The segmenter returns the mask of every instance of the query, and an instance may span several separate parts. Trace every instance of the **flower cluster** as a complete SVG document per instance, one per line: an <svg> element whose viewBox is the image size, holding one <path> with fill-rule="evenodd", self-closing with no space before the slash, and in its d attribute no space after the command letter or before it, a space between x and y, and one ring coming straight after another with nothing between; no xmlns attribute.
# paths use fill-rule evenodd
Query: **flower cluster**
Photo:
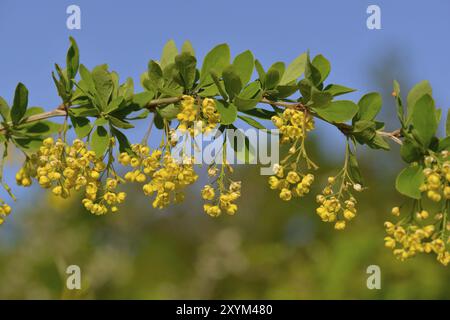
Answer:
<svg viewBox="0 0 450 320"><path fill-rule="evenodd" d="M415 200L414 205L410 210L408 215L395 224L389 221L385 222L386 231L388 235L385 238L385 246L393 250L394 255L398 258L402 260L415 256L418 253L435 253L438 261L445 265L450 264L450 221L448 223L450 191L450 161L447 160L449 154L446 150L438 154L433 154L425 157L423 161L424 167L423 171L424 177L423 184L418 188L423 195L422 199ZM402 210L398 207L394 207L391 212L394 216L399 217ZM423 208L427 200L436 203L427 210Z"/></svg>
<svg viewBox="0 0 450 320"><path fill-rule="evenodd" d="M442 232L439 232L433 224L427 224L423 226L413 223L403 223L394 224L388 221L385 224L386 231L388 235L384 238L386 247L392 249L395 256L402 261L414 256L418 253L435 253L439 262L446 266L450 263L450 254L448 247L449 239L445 239ZM450 225L447 225L445 228L450 230ZM428 212L424 215L428 216Z"/></svg>
<svg viewBox="0 0 450 320"><path fill-rule="evenodd" d="M192 159L185 157L183 161L179 161L172 156L169 151L163 154L161 150L153 150L152 152L148 146L140 144L135 144L131 146L134 155L131 156L126 153L121 153L119 157L119 162L123 165L132 167L134 169L125 174L125 179L131 182L145 183L143 186L144 195L151 196L155 195L152 205L156 208L164 208L173 202L181 202L184 198L183 189L187 186L194 183L198 178L194 168Z"/></svg>
<svg viewBox="0 0 450 320"><path fill-rule="evenodd" d="M232 172L233 170L229 164L226 163L222 165L222 170L216 180L214 187L212 184L208 184L203 187L201 191L201 195L204 200L209 202L204 204L203 208L205 213L212 217L218 217L223 211L229 215L234 215L237 211L238 207L234 202L241 197L241 181L233 181L225 178L225 170ZM208 175L211 177L215 177L218 172L217 165L208 169Z"/></svg>
<svg viewBox="0 0 450 320"><path fill-rule="evenodd" d="M180 123L178 129L183 132L188 131L190 135L194 136L202 132L208 132L215 128L220 121L220 115L217 110L215 100L208 98L203 99L200 110L199 106L195 104L195 100L193 96L183 95L181 102L181 111L178 113L177 118Z"/></svg>
<svg viewBox="0 0 450 320"><path fill-rule="evenodd" d="M420 189L421 192L426 192L427 197L431 200L435 202L439 202L443 199L447 200L450 199L450 161L447 160L443 160L438 157L429 156L425 158L425 168L423 172L425 176L425 180ZM448 156L448 152L444 152L441 158L446 159Z"/></svg>
<svg viewBox="0 0 450 320"><path fill-rule="evenodd" d="M283 112L280 116L273 116L271 119L275 126L280 130L281 138L281 143L285 143L294 141L300 138L304 138L307 132L314 129L314 121L311 116L307 115L303 111L287 108Z"/></svg>
<svg viewBox="0 0 450 320"><path fill-rule="evenodd" d="M322 221L326 222L333 223L336 230L341 230L345 229L347 221L351 220L355 217L357 212L356 205L357 201L356 200L349 191L349 184L343 181L337 193L333 190L337 179L334 177L329 177L327 186L323 189L322 194L317 195L316 200L319 206L316 211ZM360 185L353 185L354 189L358 191L362 189Z"/></svg>
<svg viewBox="0 0 450 320"><path fill-rule="evenodd" d="M101 175L106 172L107 167L105 163L97 157L94 151L88 150L86 144L77 138L70 147L59 138L56 142L51 137L44 140L42 145L37 153L31 157L31 160L26 162L16 175L17 182L22 185L31 185L31 177L36 178L40 186L47 189L51 189L53 194L60 197L65 198L69 197L73 191L85 190L85 198L81 201L84 205L91 213L99 215L107 213L110 206L113 213L117 210L116 204L123 202L126 194L122 192L117 194L112 191L117 187L118 181L114 179L108 179L106 187L103 187L101 183ZM35 165L35 169L30 167L30 163Z"/></svg>
<svg viewBox="0 0 450 320"><path fill-rule="evenodd" d="M214 99L206 98L202 101L202 113L204 120L203 119L204 125L203 123L204 129L203 127L204 132L208 132L212 130L217 126L220 121L220 115L217 110L216 107L216 103Z"/></svg>
<svg viewBox="0 0 450 320"><path fill-rule="evenodd" d="M277 164L273 168L275 175L270 176L268 181L271 189L280 191L279 196L282 200L287 201L291 200L294 197L301 197L309 193L311 186L314 180L314 175L310 174L302 174L294 170L286 170L286 168L282 166Z"/></svg>
<svg viewBox="0 0 450 320"><path fill-rule="evenodd" d="M0 225L4 223L4 219L11 213L11 207L7 204L1 199L0 200Z"/></svg>

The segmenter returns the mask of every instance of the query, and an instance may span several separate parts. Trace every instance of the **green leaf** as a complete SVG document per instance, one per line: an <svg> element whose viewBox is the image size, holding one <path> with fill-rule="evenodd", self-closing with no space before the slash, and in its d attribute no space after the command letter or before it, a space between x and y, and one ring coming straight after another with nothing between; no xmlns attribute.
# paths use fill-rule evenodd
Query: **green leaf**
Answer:
<svg viewBox="0 0 450 320"><path fill-rule="evenodd" d="M122 152L126 152L130 154L132 154L131 146L126 136L119 130L115 128L111 128L111 132L117 140L119 144L119 151Z"/></svg>
<svg viewBox="0 0 450 320"><path fill-rule="evenodd" d="M305 79L308 79L314 86L318 86L320 85L322 76L319 70L311 63L309 54L308 52L306 57L305 74Z"/></svg>
<svg viewBox="0 0 450 320"><path fill-rule="evenodd" d="M157 108L158 113L165 119L170 120L175 119L180 111L180 109L179 105L171 104Z"/></svg>
<svg viewBox="0 0 450 320"><path fill-rule="evenodd" d="M162 68L163 69L170 64L175 62L175 57L178 53L178 50L174 41L175 40L169 40L165 45L163 49L160 63Z"/></svg>
<svg viewBox="0 0 450 320"><path fill-rule="evenodd" d="M299 88L297 84L293 85L277 85L275 89L277 92L275 96L276 99L281 99L286 98L294 94Z"/></svg>
<svg viewBox="0 0 450 320"><path fill-rule="evenodd" d="M86 88L92 95L95 94L96 90L95 88L95 84L93 80L92 76L88 69L82 64L81 63L79 70L82 81L85 83L86 87Z"/></svg>
<svg viewBox="0 0 450 320"><path fill-rule="evenodd" d="M90 146L91 148L95 153L97 157L102 157L108 148L110 140L107 130L102 126L98 126L91 134L90 139Z"/></svg>
<svg viewBox="0 0 450 320"><path fill-rule="evenodd" d="M123 96L125 100L129 100L132 99L134 92L134 83L132 78L128 77L126 80L126 82L122 84L119 88L118 93L119 96Z"/></svg>
<svg viewBox="0 0 450 320"><path fill-rule="evenodd" d="M313 86L312 82L308 79L303 79L299 81L298 85L302 98L303 103L307 103L311 98L311 94Z"/></svg>
<svg viewBox="0 0 450 320"><path fill-rule="evenodd" d="M111 124L116 127L118 128L127 129L134 128L134 125L133 125L128 122L115 117L110 115L108 118Z"/></svg>
<svg viewBox="0 0 450 320"><path fill-rule="evenodd" d="M234 96L239 94L242 89L242 82L233 65L229 66L223 70L222 76L224 83L225 89L228 95L230 100L233 100Z"/></svg>
<svg viewBox="0 0 450 320"><path fill-rule="evenodd" d="M154 93L150 91L143 91L145 92L138 93L133 96L133 102L139 105L139 107L143 108L144 107L154 98Z"/></svg>
<svg viewBox="0 0 450 320"><path fill-rule="evenodd" d="M241 115L238 115L238 118L242 120L248 124L253 127L261 130L265 130L267 128L253 118Z"/></svg>
<svg viewBox="0 0 450 320"><path fill-rule="evenodd" d="M216 100L216 108L220 115L220 123L224 125L232 124L236 119L237 117L237 108L234 104L221 100Z"/></svg>
<svg viewBox="0 0 450 320"><path fill-rule="evenodd" d="M199 83L200 81L200 86L204 86L213 82L210 72L214 70L217 74L221 74L224 69L230 64L230 50L227 44L220 44L212 49L205 57L203 63L200 75Z"/></svg>
<svg viewBox="0 0 450 320"><path fill-rule="evenodd" d="M423 158L423 155L420 148L410 141L409 140L405 140L402 145L400 149L400 154L402 158L405 162L410 163L417 161L422 158Z"/></svg>
<svg viewBox="0 0 450 320"><path fill-rule="evenodd" d="M97 118L94 122L94 125L97 126L103 126L108 124L108 120L106 118L101 117Z"/></svg>
<svg viewBox="0 0 450 320"><path fill-rule="evenodd" d="M382 98L380 94L375 92L373 92L365 95L358 101L359 111L355 118L358 120L373 120L380 111L382 106Z"/></svg>
<svg viewBox="0 0 450 320"><path fill-rule="evenodd" d="M256 59L254 63L255 63L255 68L258 74L258 76L262 86L264 86L266 76L266 72L265 72L263 67L259 61L259 60Z"/></svg>
<svg viewBox="0 0 450 320"><path fill-rule="evenodd" d="M156 61L152 60L150 60L148 64L148 72L147 70L148 76L148 80L155 91L163 84L163 72L160 66Z"/></svg>
<svg viewBox="0 0 450 320"><path fill-rule="evenodd" d="M190 41L187 40L183 43L181 51L183 54L184 52L188 53L192 56L195 56L195 51Z"/></svg>
<svg viewBox="0 0 450 320"><path fill-rule="evenodd" d="M217 74L213 71L211 71L211 76L214 82L214 83L220 94L225 100L228 100L228 96L225 90L223 83L223 81L219 80L219 78Z"/></svg>
<svg viewBox="0 0 450 320"><path fill-rule="evenodd" d="M267 89L272 89L276 87L280 82L281 78L283 75L285 71L285 66L283 62L275 62L269 69L266 74L264 84L264 88Z"/></svg>
<svg viewBox="0 0 450 320"><path fill-rule="evenodd" d="M369 142L367 144L369 147L373 149L377 149L390 150L390 146L389 145L381 135L376 134L374 138Z"/></svg>
<svg viewBox="0 0 450 320"><path fill-rule="evenodd" d="M85 117L80 117L70 116L70 118L76 134L79 139L82 139L88 135L92 129L92 125L90 123L89 119Z"/></svg>
<svg viewBox="0 0 450 320"><path fill-rule="evenodd" d="M450 136L447 136L447 137L440 139L439 142L438 151L443 151L445 150L450 151Z"/></svg>
<svg viewBox="0 0 450 320"><path fill-rule="evenodd" d="M408 123L411 120L413 109L416 103L420 98L426 94L432 96L432 89L429 82L426 80L420 82L413 87L408 94L407 99Z"/></svg>
<svg viewBox="0 0 450 320"><path fill-rule="evenodd" d="M411 118L413 126L417 133L424 147L427 148L436 132L438 127L438 123L436 117L434 102L431 96L426 94L417 100L412 110L412 114Z"/></svg>
<svg viewBox="0 0 450 320"><path fill-rule="evenodd" d="M105 64L94 67L91 74L96 90L98 99L102 108L105 109L108 103L113 90L113 82L111 74L108 71L108 66Z"/></svg>
<svg viewBox="0 0 450 320"><path fill-rule="evenodd" d="M196 70L196 58L186 52L179 54L175 58L175 64L178 70L183 81L183 86L187 89L191 89L193 85L195 80Z"/></svg>
<svg viewBox="0 0 450 320"><path fill-rule="evenodd" d="M354 123L352 132L355 137L361 144L366 143L368 143L375 137L376 133L376 127L374 122L373 121L365 120L359 120Z"/></svg>
<svg viewBox="0 0 450 320"><path fill-rule="evenodd" d="M73 37L68 38L70 39L71 45L68 50L66 60L67 70L67 74L69 82L72 83L72 82L76 75L78 71L79 65L79 52L77 44ZM72 87L70 84L69 91Z"/></svg>
<svg viewBox="0 0 450 320"><path fill-rule="evenodd" d="M5 122L9 122L11 120L10 117L10 109L8 104L1 96L0 98L0 115L3 119Z"/></svg>
<svg viewBox="0 0 450 320"><path fill-rule="evenodd" d="M345 100L340 100L338 101L333 101L327 105L321 108L313 108L314 111L320 116L326 120L330 122L341 123L346 121L352 119L354 115L358 112L358 106L351 101Z"/></svg>
<svg viewBox="0 0 450 320"><path fill-rule="evenodd" d="M328 60L322 55L318 55L313 59L312 64L318 71L320 75L320 79L319 83L323 83L328 76L330 72L331 68L331 66Z"/></svg>
<svg viewBox="0 0 450 320"><path fill-rule="evenodd" d="M233 62L234 69L240 78L243 85L246 85L250 80L253 73L254 67L254 59L253 55L251 51L247 50L236 56Z"/></svg>
<svg viewBox="0 0 450 320"><path fill-rule="evenodd" d="M10 112L10 116L13 123L14 124L16 124L20 122L20 121L23 117L25 115L28 104L28 91L26 87L21 83L19 83L16 88L15 92L13 105Z"/></svg>
<svg viewBox="0 0 450 320"><path fill-rule="evenodd" d="M98 109L93 108L90 106L79 106L81 107L69 108L69 113L72 115L76 117L91 117L98 116L99 114L97 110Z"/></svg>
<svg viewBox="0 0 450 320"><path fill-rule="evenodd" d="M447 113L446 126L446 136L450 136L450 108Z"/></svg>
<svg viewBox="0 0 450 320"><path fill-rule="evenodd" d="M326 86L324 90L325 91L331 94L333 97L356 91L356 89L349 88L341 85L334 84L330 84Z"/></svg>
<svg viewBox="0 0 450 320"><path fill-rule="evenodd" d="M164 129L164 125L165 121L159 113L154 113L154 123L155 127L161 130L162 129Z"/></svg>
<svg viewBox="0 0 450 320"><path fill-rule="evenodd" d="M306 63L307 55L306 53L303 53L300 55L291 62L288 66L280 81L280 85L285 85L297 80L304 72Z"/></svg>
<svg viewBox="0 0 450 320"><path fill-rule="evenodd" d="M233 102L237 107L239 111L250 110L256 107L256 106L261 100L263 95L262 91L259 91L257 95L255 97L251 98L243 98L239 95L235 96Z"/></svg>
<svg viewBox="0 0 450 320"><path fill-rule="evenodd" d="M120 107L124 100L125 99L121 96L118 97L114 99L110 102L105 110L106 113L110 113L116 111Z"/></svg>
<svg viewBox="0 0 450 320"><path fill-rule="evenodd" d="M146 119L150 113L151 112L147 109L144 109L142 112L135 116L130 118L126 118L129 120L139 120Z"/></svg>
<svg viewBox="0 0 450 320"><path fill-rule="evenodd" d="M312 103L313 101L312 107L315 108L321 108L325 107L331 102L333 97L330 93L317 90L318 89L313 88L312 90L311 99Z"/></svg>
<svg viewBox="0 0 450 320"><path fill-rule="evenodd" d="M19 126L19 131L28 137L33 137L48 136L54 133L58 132L61 127L61 124L58 124L50 121L42 120L44 121L32 122L34 123L24 124Z"/></svg>
<svg viewBox="0 0 450 320"><path fill-rule="evenodd" d="M423 167L416 165L411 165L411 166L404 168L399 174L396 179L396 189L402 194L411 198L416 199L421 199L421 193L419 189L422 184L423 184L424 180Z"/></svg>
<svg viewBox="0 0 450 320"><path fill-rule="evenodd" d="M15 145L28 155L30 156L38 151L39 149L42 145L42 139L38 137L32 137L30 138L14 138L13 141Z"/></svg>

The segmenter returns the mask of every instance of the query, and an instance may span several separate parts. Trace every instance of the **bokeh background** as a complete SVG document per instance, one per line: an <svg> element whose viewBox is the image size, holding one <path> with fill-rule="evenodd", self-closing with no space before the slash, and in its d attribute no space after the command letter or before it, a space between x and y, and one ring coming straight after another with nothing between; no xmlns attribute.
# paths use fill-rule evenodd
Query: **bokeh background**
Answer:
<svg viewBox="0 0 450 320"><path fill-rule="evenodd" d="M36 188L15 190L20 201L12 205L14 212L0 229L0 298L166 299L170 298L229 299L361 299L450 298L450 271L436 262L432 256L419 257L407 262L396 261L389 250L383 248L383 222L388 218L391 206L403 202L393 187L401 162L396 145L388 152L359 149L359 158L368 190L360 196L358 218L343 232L336 232L314 214L314 196L327 177L337 171L343 159L344 141L331 127L319 124L308 145L321 166L315 188L307 198L284 204L266 186L266 180L255 166L237 167L235 177L244 181L239 213L233 217L208 218L202 211L199 193L200 184L189 190L186 203L161 211L152 210L149 199L130 186L128 204L119 214L95 217L83 210L77 198L61 201ZM419 80L430 79L437 104L446 111L450 102L450 42L446 40L450 27L450 2L444 0L350 1L200 1L139 1L115 2L103 0L89 1L18 1L0 0L0 95L11 102L15 86L20 80L30 89L30 103L50 109L60 103L50 76L54 61L63 64L70 34L76 38L81 52L81 62L90 67L106 62L123 77L132 76L136 84L150 58L157 59L165 42L172 38L180 45L186 39L191 40L200 59L217 43L229 42L233 55L250 48L266 67L279 60L288 62L307 49L314 54L322 53L332 62L332 72L328 81L359 89L349 97L357 100L365 91L380 91L384 98L383 116L389 130L397 127L390 96L392 80L399 79L404 93ZM72 264L80 265L82 272L82 291L65 290L65 268ZM381 7L382 30L368 30L366 7L375 3ZM68 30L66 8L71 4L80 5L82 18L81 30ZM381 266L382 290L368 290L366 268L373 264ZM7 181L11 182L22 159L13 152L5 172ZM137 142L142 133L137 130L129 136Z"/></svg>

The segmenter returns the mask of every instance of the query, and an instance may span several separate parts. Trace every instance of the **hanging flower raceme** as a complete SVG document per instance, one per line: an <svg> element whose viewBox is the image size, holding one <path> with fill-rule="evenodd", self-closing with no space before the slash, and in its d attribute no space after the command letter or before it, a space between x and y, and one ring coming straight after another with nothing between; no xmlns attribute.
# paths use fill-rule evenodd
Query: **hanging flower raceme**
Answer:
<svg viewBox="0 0 450 320"><path fill-rule="evenodd" d="M106 173L107 165L100 159L96 155L94 151L88 150L86 144L77 138L70 147L60 139L55 142L52 137L44 140L38 152L25 162L25 164L16 175L16 179L19 184L26 185L31 185L31 177L35 178L41 187L51 190L54 195L64 198L68 197L75 191L85 190L85 197L82 202L87 210L94 214L98 215L107 213L110 208L113 213L117 211L116 205L123 202L126 195L122 192L116 194L113 191L117 186L119 182L117 179L108 178L106 182L106 186L102 186L101 175Z"/></svg>
<svg viewBox="0 0 450 320"><path fill-rule="evenodd" d="M391 212L393 216L399 217L403 211L406 215L396 223L388 221L385 224L387 235L385 238L385 246L393 250L394 255L401 260L403 260L413 257L419 253L435 253L438 261L444 265L450 264L450 223L448 217L449 213L450 185L450 161L448 161L448 152L445 151L438 155L432 155L425 157L423 162L424 166L423 173L423 182L419 188L422 198L414 201L413 207L409 209L397 207L394 207ZM431 200L430 209L426 209L423 207L428 205L427 201Z"/></svg>
<svg viewBox="0 0 450 320"><path fill-rule="evenodd" d="M280 141L285 144L290 143L291 145L287 155L279 164L275 164L273 168L274 175L270 176L268 182L271 189L279 191L279 197L285 201L289 201L293 198L298 197L302 197L309 193L312 184L314 180L314 174L302 172L301 167L302 162L305 162L307 168L318 168L308 157L305 146L306 133L314 129L314 122L312 118L303 111L292 109L285 109L281 115L272 117L272 121L280 131Z"/></svg>
<svg viewBox="0 0 450 320"><path fill-rule="evenodd" d="M295 197L302 197L309 193L312 184L314 180L314 176L310 173L306 174L302 174L292 169L288 171L285 169L287 168L277 164L273 168L275 175L269 177L269 180L268 180L270 188L274 190L279 190L279 198L285 201L289 201Z"/></svg>
<svg viewBox="0 0 450 320"><path fill-rule="evenodd" d="M341 177L342 181L338 187L336 177L329 177L328 180L327 186L323 189L321 194L317 195L316 200L319 206L316 210L316 212L323 222L334 223L335 230L341 230L345 229L347 222L353 219L357 213L356 205L357 201L353 196L351 192L351 187L356 191L361 191L362 187L358 184L353 184L345 180L345 178Z"/></svg>
<svg viewBox="0 0 450 320"><path fill-rule="evenodd" d="M271 119L275 126L280 130L281 138L280 143L286 143L295 141L301 138L306 138L306 133L314 129L314 121L311 116L307 115L303 111L290 108L284 110L280 116L273 116Z"/></svg>
<svg viewBox="0 0 450 320"><path fill-rule="evenodd" d="M145 183L142 188L145 195L150 196L154 196L153 207L163 209L173 202L177 203L183 201L184 197L183 189L187 186L193 184L198 178L193 166L193 159L186 157L181 161L173 157L168 149L163 155L162 151L157 149L152 151L148 146L141 144L135 144L131 146L134 155L131 156L126 153L121 153L118 161L125 166L130 166L134 169L125 174L125 180L132 182Z"/></svg>
<svg viewBox="0 0 450 320"><path fill-rule="evenodd" d="M201 196L206 202L203 207L205 213L212 217L219 217L223 211L224 212L229 215L233 215L238 211L238 207L234 202L241 197L241 181L233 181L226 178L226 170L231 174L233 170L230 165L226 163L222 165L223 170L220 173L216 166L210 167L208 174L212 179L219 173L219 175L213 184L206 184L201 191Z"/></svg>

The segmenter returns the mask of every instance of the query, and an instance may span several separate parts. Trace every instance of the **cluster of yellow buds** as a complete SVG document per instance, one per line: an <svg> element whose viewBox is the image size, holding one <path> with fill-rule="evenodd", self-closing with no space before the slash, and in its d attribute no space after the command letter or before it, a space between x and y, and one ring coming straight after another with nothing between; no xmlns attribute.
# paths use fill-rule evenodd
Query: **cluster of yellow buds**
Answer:
<svg viewBox="0 0 450 320"><path fill-rule="evenodd" d="M177 119L178 119L180 123L178 128L183 132L189 129L193 130L194 124L194 122L197 118L198 111L198 107L195 105L195 101L194 97L186 95L185 94L182 98L180 105L181 105L181 110L177 115Z"/></svg>
<svg viewBox="0 0 450 320"><path fill-rule="evenodd" d="M7 204L1 199L0 200L0 225L4 223L5 219L11 212L11 207Z"/></svg>
<svg viewBox="0 0 450 320"><path fill-rule="evenodd" d="M220 121L220 115L217 110L215 100L210 98L204 98L201 104L201 110L196 104L195 97L184 95L181 101L181 111L178 113L177 118L180 123L178 129L183 132L188 131L191 136L194 136L202 132L208 132L215 128Z"/></svg>
<svg viewBox="0 0 450 320"><path fill-rule="evenodd" d="M220 193L218 197L216 197L216 192L213 186L208 184L201 190L201 195L204 200L211 201L210 203L204 203L204 209L205 213L213 217L218 217L223 211L229 215L234 215L237 211L238 207L234 202L240 197L241 193L241 181L232 181L229 185L227 189L221 190L220 186L217 188L219 189L217 193Z"/></svg>
<svg viewBox="0 0 450 320"><path fill-rule="evenodd" d="M314 129L314 121L312 117L306 114L302 111L290 108L286 108L280 116L273 116L271 119L275 126L280 130L281 138L281 143L285 143L294 141L300 138L304 138L306 133Z"/></svg>
<svg viewBox="0 0 450 320"><path fill-rule="evenodd" d="M424 161L425 165L423 172L425 176L425 180L420 189L421 192L426 192L427 197L431 200L435 202L439 202L443 199L448 201L450 198L450 161L447 160L441 160L440 157L436 158L432 156L427 156ZM448 157L448 152L442 152L442 158L444 159Z"/></svg>
<svg viewBox="0 0 450 320"><path fill-rule="evenodd" d="M97 215L101 215L106 213L110 210L114 213L118 211L117 203L118 204L124 203L126 196L126 192L116 192L116 189L119 183L119 180L114 178L107 178L104 188L105 189L103 194L97 202L96 200L98 199L97 194L99 190L100 183L90 182L86 187L85 197L82 202L86 209L92 213Z"/></svg>
<svg viewBox="0 0 450 320"><path fill-rule="evenodd" d="M275 164L273 169L274 175L270 176L268 181L271 189L280 191L279 196L282 200L286 201L290 201L294 197L301 197L309 193L312 184L314 180L314 175L310 174L302 174L294 170L287 170L283 165Z"/></svg>
<svg viewBox="0 0 450 320"><path fill-rule="evenodd" d="M128 153L124 152L119 155L118 160L119 163L125 166L131 166L132 170L126 173L124 177L126 181L133 182L143 183L161 166L160 162L162 154L161 150L156 149L152 151L147 145L141 144L132 144L131 149L133 153L130 156Z"/></svg>
<svg viewBox="0 0 450 320"><path fill-rule="evenodd" d="M36 167L35 165L37 158L34 154L32 157L26 160L22 168L21 167L17 173L16 173L15 177L17 185L27 187L31 185L32 183L32 177L36 177Z"/></svg>
<svg viewBox="0 0 450 320"><path fill-rule="evenodd" d="M333 177L329 177L327 186L323 189L322 194L317 195L316 200L319 206L316 211L322 221L326 222L333 223L336 230L341 230L345 229L347 221L351 220L355 217L357 212L356 205L357 202L355 198L348 193L347 199L342 203L342 199L343 195L341 191L338 194L334 193L333 186L337 178Z"/></svg>
<svg viewBox="0 0 450 320"><path fill-rule="evenodd" d="M418 253L435 253L438 261L446 266L450 263L450 253L448 250L448 245L450 238L445 240L443 231L436 230L436 227L432 224L428 224L422 227L413 223L397 224L387 221L385 225L387 236L384 238L386 247L392 249L395 257L403 261L411 257L413 257ZM450 225L445 227L450 230Z"/></svg>
<svg viewBox="0 0 450 320"><path fill-rule="evenodd" d="M152 204L153 207L163 209L173 202L177 203L184 200L184 194L182 190L189 185L192 184L199 178L194 169L193 159L191 158L185 157L181 162L176 159L168 152L162 156L159 168L155 171L153 173L149 182L143 185L143 191L145 195L150 196L156 194Z"/></svg>
<svg viewBox="0 0 450 320"><path fill-rule="evenodd" d="M101 159L97 158L94 151L89 151L85 143L78 139L74 140L72 146L69 146L59 138L56 142L52 138L48 138L43 141L43 144L37 153L37 159L36 178L39 184L44 188L52 188L53 193L64 198L68 197L72 188L77 191L91 183L98 183L101 173L107 168Z"/></svg>
<svg viewBox="0 0 450 320"><path fill-rule="evenodd" d="M82 202L86 209L95 214L104 214L108 212L108 205L110 205L112 213L118 210L115 205L124 201L126 195L123 192L116 194L110 191L117 186L116 179L107 179L107 186L103 188L101 182L101 177L107 167L105 163L97 157L94 151L88 149L86 143L76 138L70 146L60 139L56 141L51 137L44 140L42 145L37 153L32 157L35 168L29 168L30 161L20 169L16 176L17 182L23 185L30 185L26 179L33 177L37 180L40 186L47 189L52 189L52 193L63 198L69 197L72 191L78 191L84 188L85 192L85 197ZM107 189L103 195L103 189Z"/></svg>
<svg viewBox="0 0 450 320"><path fill-rule="evenodd" d="M216 103L214 99L209 98L205 98L202 102L202 112L204 119L204 125L203 123L204 128L202 128L203 132L208 132L212 130L217 126L220 121L220 115L217 110L216 107Z"/></svg>

